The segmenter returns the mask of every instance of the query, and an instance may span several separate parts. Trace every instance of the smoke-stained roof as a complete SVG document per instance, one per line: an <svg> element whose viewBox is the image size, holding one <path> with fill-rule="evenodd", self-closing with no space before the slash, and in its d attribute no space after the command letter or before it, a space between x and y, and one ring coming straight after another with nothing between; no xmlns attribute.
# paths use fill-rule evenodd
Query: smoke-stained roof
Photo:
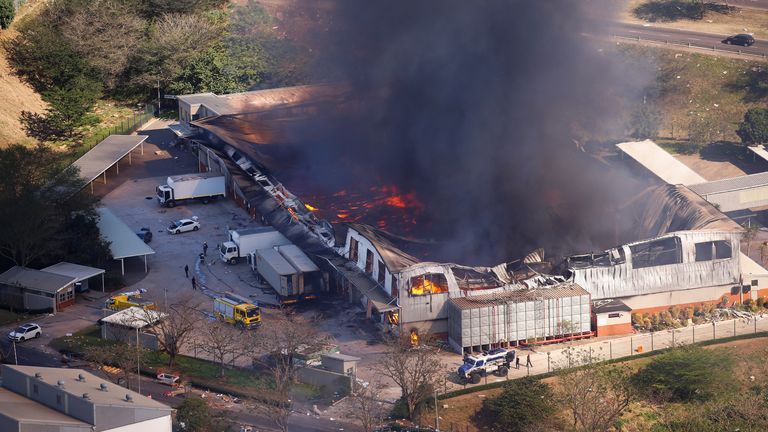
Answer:
<svg viewBox="0 0 768 432"><path fill-rule="evenodd" d="M402 238L382 230L377 229L370 226L362 224L350 223L349 228L353 229L370 241L374 246L383 260L388 269L392 272L398 272L404 269L420 262L420 260L405 252L401 248L406 241Z"/></svg>
<svg viewBox="0 0 768 432"><path fill-rule="evenodd" d="M714 231L741 232L743 228L708 202L686 187L679 185L661 185L647 189L637 196L626 210L631 210L633 214L638 215L635 234L636 240L642 240L656 237L669 233L680 231Z"/></svg>
<svg viewBox="0 0 768 432"><path fill-rule="evenodd" d="M509 303L515 303L530 302L545 299L558 299L570 297L589 296L589 292L576 283L570 282L566 282L552 287L529 289L524 289L483 295L464 297L454 297L450 298L450 302L458 308L463 310Z"/></svg>

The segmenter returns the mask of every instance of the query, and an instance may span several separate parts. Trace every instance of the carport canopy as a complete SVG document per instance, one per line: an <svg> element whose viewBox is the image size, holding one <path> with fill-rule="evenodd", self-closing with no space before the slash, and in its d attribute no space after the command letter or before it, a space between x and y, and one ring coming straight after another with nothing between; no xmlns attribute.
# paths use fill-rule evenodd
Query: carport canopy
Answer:
<svg viewBox="0 0 768 432"><path fill-rule="evenodd" d="M99 143L73 163L73 166L78 168L79 174L83 181L82 187L90 184L93 189L92 181L104 174L104 181L106 184L106 171L117 164L121 159L127 155L130 163L130 153L141 144L143 153L143 143L149 137L144 135L111 135Z"/></svg>
<svg viewBox="0 0 768 432"><path fill-rule="evenodd" d="M104 277L105 270L93 267L85 266L77 264L65 262L61 262L54 265L47 267L41 270L48 272L66 276L74 277L76 283L96 276L101 275L102 287L102 291L103 293L105 288Z"/></svg>
<svg viewBox="0 0 768 432"><path fill-rule="evenodd" d="M156 252L143 242L130 227L129 227L109 209L105 207L101 207L97 209L100 216L98 223L99 230L103 238L110 243L110 250L113 258L121 260L121 268L122 274L125 274L124 263L124 259L132 257L144 256L145 272L148 272L146 256Z"/></svg>

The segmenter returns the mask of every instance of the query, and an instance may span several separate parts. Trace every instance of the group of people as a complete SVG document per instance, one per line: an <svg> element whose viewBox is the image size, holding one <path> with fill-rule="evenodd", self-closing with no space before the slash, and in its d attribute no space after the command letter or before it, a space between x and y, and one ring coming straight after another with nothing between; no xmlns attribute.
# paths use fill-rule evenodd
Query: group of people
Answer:
<svg viewBox="0 0 768 432"><path fill-rule="evenodd" d="M208 247L207 242L203 242L202 249L201 258L203 258L208 255L207 254ZM192 288L193 290L197 290L198 286L195 276L192 276L191 280ZM184 269L186 278L189 279L189 266L185 264Z"/></svg>

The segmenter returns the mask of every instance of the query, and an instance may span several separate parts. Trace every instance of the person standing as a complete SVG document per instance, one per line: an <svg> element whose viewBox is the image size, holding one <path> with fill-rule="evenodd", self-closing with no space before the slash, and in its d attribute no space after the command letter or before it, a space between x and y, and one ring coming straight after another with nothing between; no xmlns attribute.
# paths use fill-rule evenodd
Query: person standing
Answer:
<svg viewBox="0 0 768 432"><path fill-rule="evenodd" d="M193 290L197 290L197 282L195 277L193 276L191 280Z"/></svg>
<svg viewBox="0 0 768 432"><path fill-rule="evenodd" d="M184 269L185 273L185 277L188 278L189 278L189 269L188 265L185 265Z"/></svg>
<svg viewBox="0 0 768 432"><path fill-rule="evenodd" d="M516 356L516 360L515 364L517 370L518 369L520 368L520 358Z"/></svg>
<svg viewBox="0 0 768 432"><path fill-rule="evenodd" d="M527 355L526 363L526 367L531 367L533 366L531 361L530 354Z"/></svg>
<svg viewBox="0 0 768 432"><path fill-rule="evenodd" d="M207 256L207 252L208 248L207 242L203 242L203 255L206 256Z"/></svg>

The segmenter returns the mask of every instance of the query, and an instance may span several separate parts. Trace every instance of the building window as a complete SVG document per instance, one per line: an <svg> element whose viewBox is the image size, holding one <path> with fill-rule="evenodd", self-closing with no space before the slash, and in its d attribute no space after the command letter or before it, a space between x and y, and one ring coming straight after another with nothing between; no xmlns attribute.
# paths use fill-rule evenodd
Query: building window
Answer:
<svg viewBox="0 0 768 432"><path fill-rule="evenodd" d="M674 264L678 264L682 262L682 250L679 237L670 237L630 246L632 257L632 264L633 268L642 268Z"/></svg>
<svg viewBox="0 0 768 432"><path fill-rule="evenodd" d="M727 259L732 257L732 252L730 243L727 241L720 240L718 241L712 241L696 243L695 246L695 259L697 262L708 261L715 259Z"/></svg>
<svg viewBox="0 0 768 432"><path fill-rule="evenodd" d="M395 298L398 298L399 293L398 291L397 280L395 276L396 275L391 275L391 296Z"/></svg>
<svg viewBox="0 0 768 432"><path fill-rule="evenodd" d="M758 286L758 280L751 280L751 286L755 287Z"/></svg>
<svg viewBox="0 0 768 432"><path fill-rule="evenodd" d="M371 250L367 249L366 250L365 273L372 274L373 270L373 254Z"/></svg>
<svg viewBox="0 0 768 432"><path fill-rule="evenodd" d="M444 274L426 274L410 278L410 289L409 291L412 296L426 295L431 294L444 293L448 293L448 285L447 280Z"/></svg>
<svg viewBox="0 0 768 432"><path fill-rule="evenodd" d="M384 261L378 261L378 271L377 280L379 284L383 287L385 283L386 268L383 262Z"/></svg>
<svg viewBox="0 0 768 432"><path fill-rule="evenodd" d="M620 318L621 316L621 314L619 313L609 313L608 316L608 318Z"/></svg>
<svg viewBox="0 0 768 432"><path fill-rule="evenodd" d="M350 236L349 258L351 261L357 263L358 261L358 242L355 238L351 237Z"/></svg>

